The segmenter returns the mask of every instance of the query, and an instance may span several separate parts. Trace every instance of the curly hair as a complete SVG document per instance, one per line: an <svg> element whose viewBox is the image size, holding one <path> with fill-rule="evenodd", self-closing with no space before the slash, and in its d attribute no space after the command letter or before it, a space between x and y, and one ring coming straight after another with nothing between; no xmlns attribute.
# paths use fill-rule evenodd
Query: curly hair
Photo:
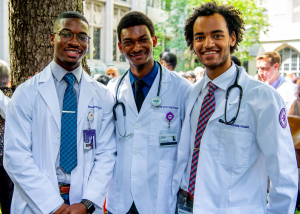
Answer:
<svg viewBox="0 0 300 214"><path fill-rule="evenodd" d="M123 16L120 21L117 27L118 39L120 43L121 41L121 33L122 29L128 28L133 26L142 25L146 25L150 31L151 37L154 37L155 35L154 25L153 24L149 17L147 16L143 13L136 11L132 11Z"/></svg>
<svg viewBox="0 0 300 214"><path fill-rule="evenodd" d="M236 50L238 50L238 46L241 41L242 43L245 28L244 27L244 21L242 17L242 13L238 10L233 7L234 6L224 5L217 5L217 3L213 1L203 5L199 8L195 9L194 12L191 17L186 20L185 31L185 37L187 44L191 51L192 49L193 51L193 27L195 22L198 17L203 16L210 16L216 13L218 13L223 16L226 21L230 36L234 31L236 35L236 42L234 46L230 48L230 53L232 54Z"/></svg>

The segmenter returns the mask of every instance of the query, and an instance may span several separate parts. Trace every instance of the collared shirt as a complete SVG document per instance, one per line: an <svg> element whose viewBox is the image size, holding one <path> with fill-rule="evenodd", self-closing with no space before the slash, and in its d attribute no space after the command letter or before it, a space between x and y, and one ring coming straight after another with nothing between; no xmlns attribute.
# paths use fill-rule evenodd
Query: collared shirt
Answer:
<svg viewBox="0 0 300 214"><path fill-rule="evenodd" d="M218 87L215 91L214 93L215 97L215 109L219 108L218 107L225 98L226 96L226 92L228 88L234 81L236 77L236 67L234 63L232 63L232 66L225 72L213 80L212 80L206 75L203 77L205 82L196 101L192 111L190 123L191 131L191 141L189 141L195 143L195 138L196 134L197 126L198 121L203 100L204 100L204 98L208 92L209 87L208 83L211 81L212 83ZM184 184L180 187L186 191L188 191L188 184ZM191 163L191 160L192 156L190 156L190 160L189 163Z"/></svg>
<svg viewBox="0 0 300 214"><path fill-rule="evenodd" d="M150 90L151 87L155 79L158 72L159 65L158 64L155 60L154 62L154 66L152 70L144 77L142 79L146 84L142 89L145 99L147 95ZM129 69L129 74L132 87L133 91L133 95L135 96L135 88L134 81L138 78L133 75Z"/></svg>
<svg viewBox="0 0 300 214"><path fill-rule="evenodd" d="M55 86L57 93L60 109L60 113L62 112L64 95L67 87L67 82L63 79L64 75L68 73L68 71L67 71L60 66L54 61L52 61L50 65L54 81ZM55 164L58 182L69 184L70 184L71 178L70 174L65 173L61 168L60 165L60 153L59 151ZM74 86L77 96L77 103L78 103L80 91L80 87L82 72L82 67L80 66L70 72L72 72L73 73L76 79Z"/></svg>
<svg viewBox="0 0 300 214"><path fill-rule="evenodd" d="M281 81L282 77L281 75L270 85L272 86L276 89L277 89Z"/></svg>

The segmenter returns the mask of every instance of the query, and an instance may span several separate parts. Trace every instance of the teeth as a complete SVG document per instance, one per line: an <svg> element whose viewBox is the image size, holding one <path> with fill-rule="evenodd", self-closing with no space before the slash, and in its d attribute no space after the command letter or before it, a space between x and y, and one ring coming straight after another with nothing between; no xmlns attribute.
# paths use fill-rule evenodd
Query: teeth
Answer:
<svg viewBox="0 0 300 214"><path fill-rule="evenodd" d="M204 55L215 54L217 52L205 52Z"/></svg>
<svg viewBox="0 0 300 214"><path fill-rule="evenodd" d="M79 51L69 51L67 52L75 53L79 53Z"/></svg>

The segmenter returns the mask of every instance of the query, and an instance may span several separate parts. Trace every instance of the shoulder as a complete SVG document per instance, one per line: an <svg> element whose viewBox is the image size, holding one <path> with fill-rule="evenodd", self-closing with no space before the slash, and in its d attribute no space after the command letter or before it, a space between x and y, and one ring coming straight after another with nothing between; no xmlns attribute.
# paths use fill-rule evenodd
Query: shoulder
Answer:
<svg viewBox="0 0 300 214"><path fill-rule="evenodd" d="M278 90L290 90L294 91L297 90L298 86L298 85L293 83L293 82L288 81L284 81L278 88Z"/></svg>
<svg viewBox="0 0 300 214"><path fill-rule="evenodd" d="M109 93L108 87L95 80L89 75L85 72L84 71L84 76L86 80L87 81L91 84L97 94L99 93L101 95L105 95L103 94Z"/></svg>
<svg viewBox="0 0 300 214"><path fill-rule="evenodd" d="M181 87L185 88L190 89L192 88L193 84L192 84L186 79L177 74L178 73L174 71L170 71L164 67L163 68L163 72L165 72L169 75L171 82L171 83L176 85L176 87Z"/></svg>

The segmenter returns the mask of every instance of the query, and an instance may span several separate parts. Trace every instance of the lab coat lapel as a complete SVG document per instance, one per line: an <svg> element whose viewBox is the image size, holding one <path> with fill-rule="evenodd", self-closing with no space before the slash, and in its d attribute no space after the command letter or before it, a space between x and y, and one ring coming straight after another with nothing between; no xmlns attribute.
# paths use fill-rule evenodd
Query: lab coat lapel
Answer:
<svg viewBox="0 0 300 214"><path fill-rule="evenodd" d="M91 86L91 82L92 82L88 77L84 70L82 73L82 74L80 90L80 95L79 97L78 108L77 123L78 125L85 112L95 93L93 87Z"/></svg>
<svg viewBox="0 0 300 214"><path fill-rule="evenodd" d="M40 73L40 76L38 90L41 95L49 108L53 116L57 126L60 131L61 123L61 116L60 112L59 103L55 86L53 76L51 71L50 64Z"/></svg>
<svg viewBox="0 0 300 214"><path fill-rule="evenodd" d="M129 74L126 74L125 78L124 79L124 83L120 85L119 92L118 100L121 100L122 96L124 98L126 103L131 109L134 113L136 115L138 115L138 113L136 105L134 98L131 84Z"/></svg>
<svg viewBox="0 0 300 214"><path fill-rule="evenodd" d="M160 67L159 70L153 83L144 101L139 113L138 118L142 117L152 106L151 101L153 97L157 96L158 89L160 76ZM167 83L171 81L170 78L170 72L166 70L163 69L160 93L159 96L160 97L162 101L161 105L163 105L163 101L162 97L165 92L167 91Z"/></svg>

